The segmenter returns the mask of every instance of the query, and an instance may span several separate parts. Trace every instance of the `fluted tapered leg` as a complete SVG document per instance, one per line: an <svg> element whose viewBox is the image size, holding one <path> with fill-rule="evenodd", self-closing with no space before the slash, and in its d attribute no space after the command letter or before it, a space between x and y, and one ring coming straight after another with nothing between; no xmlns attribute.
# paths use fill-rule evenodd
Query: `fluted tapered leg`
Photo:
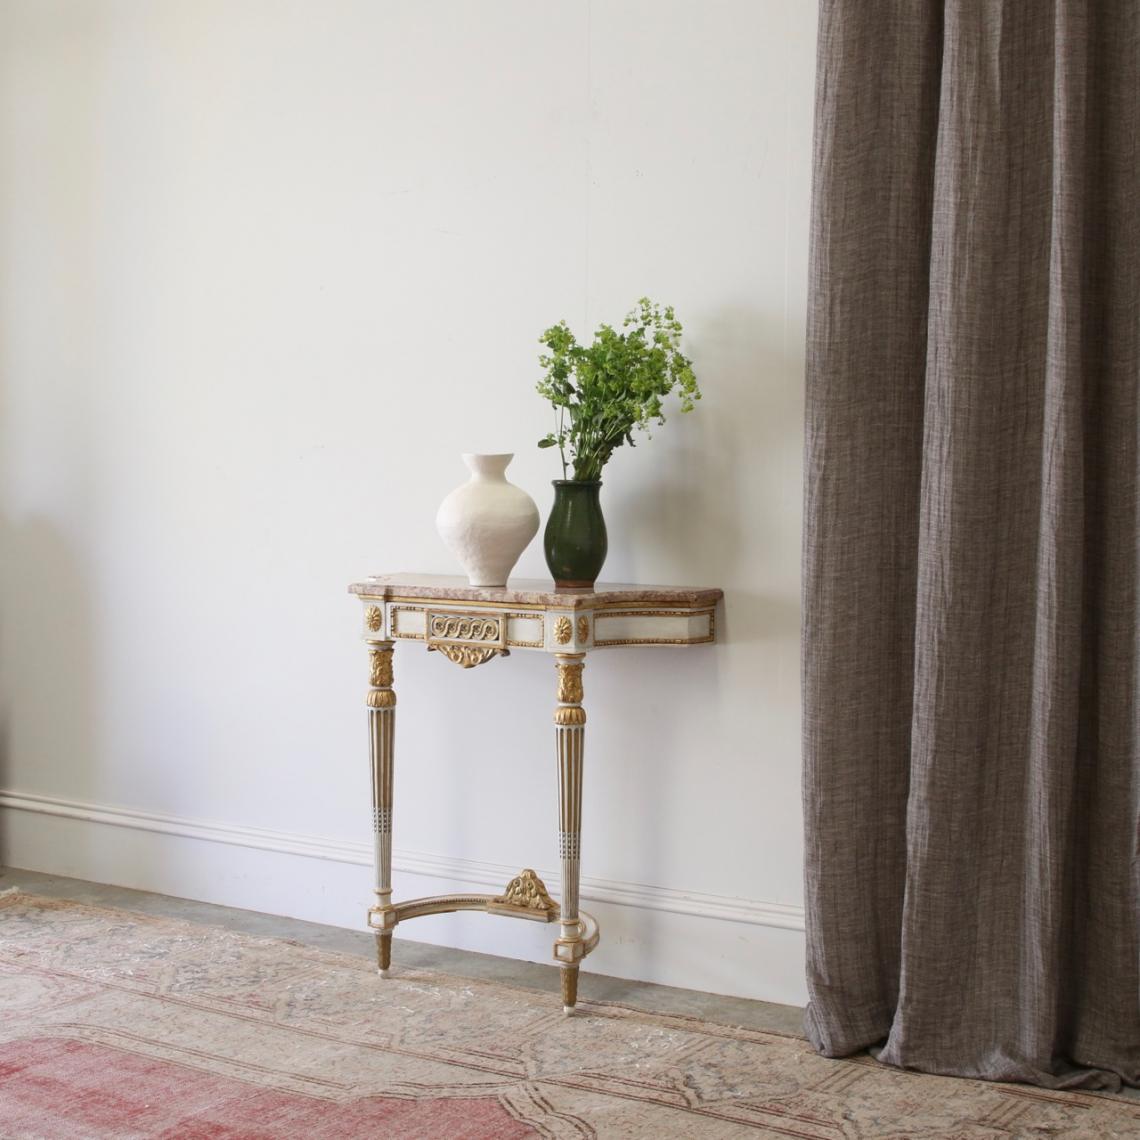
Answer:
<svg viewBox="0 0 1140 1140"><path fill-rule="evenodd" d="M371 686L366 699L369 720L376 902L369 915L370 923L376 931L378 968L381 976L386 978L391 960L392 929L396 923L392 907L392 825L395 694L392 688L393 673L392 669L393 643L389 641L370 642Z"/></svg>
<svg viewBox="0 0 1140 1140"><path fill-rule="evenodd" d="M560 654L555 657L558 677L556 710L554 714L559 787L559 848L561 867L561 930L554 947L554 955L560 966L564 1011L569 1013L576 1004L579 963L585 953L579 916L581 806L584 739L586 713L582 707L584 654Z"/></svg>

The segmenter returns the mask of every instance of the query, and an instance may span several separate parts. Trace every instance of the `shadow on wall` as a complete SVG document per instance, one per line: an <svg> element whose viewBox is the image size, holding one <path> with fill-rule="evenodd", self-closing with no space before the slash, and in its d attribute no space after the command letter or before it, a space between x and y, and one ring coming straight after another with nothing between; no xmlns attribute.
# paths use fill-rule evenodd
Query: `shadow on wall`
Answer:
<svg viewBox="0 0 1140 1140"><path fill-rule="evenodd" d="M799 475L803 428L803 344L787 345L787 327L781 318L750 309L724 309L700 326L688 345L705 395L677 440L670 440L669 462L656 465L651 481L640 483L617 503L626 540L638 563L669 566L671 579L684 584L733 585L722 633L736 643L798 634L800 604L798 586L787 588L789 559L798 569L801 490ZM757 584L756 591L736 587L744 582ZM670 423L662 431L662 440L669 439Z"/></svg>
<svg viewBox="0 0 1140 1140"><path fill-rule="evenodd" d="M11 709L6 680L6 670L0 672L0 798L10 786L10 766L9 762ZM0 809L0 866L8 865L11 861L10 850L11 845L8 839L7 813ZM0 655L3 651L3 615L0 611Z"/></svg>
<svg viewBox="0 0 1140 1140"><path fill-rule="evenodd" d="M102 374L91 369L106 341L104 243L99 226L106 182L106 137L101 127L107 63L107 13L97 6L24 5L6 5L0 30L0 69L8 91L20 94L6 103L0 162L3 172L0 302L0 790L83 799L98 788L98 677L89 574L67 529L89 526L92 489L90 396ZM50 833L46 816L11 812L0 838L0 859L12 859L12 835L68 834L79 831L63 822ZM55 865L82 869L88 852L76 847L51 852Z"/></svg>
<svg viewBox="0 0 1140 1140"><path fill-rule="evenodd" d="M742 763L781 763L781 757L748 756L730 734L725 736L717 710L747 692L740 687L761 667L772 674L793 668L800 623L799 578L803 417L803 347L799 331L790 334L782 314L730 307L693 323L686 343L705 396L678 432L675 415L648 447L665 446L666 461L653 463L652 476L633 483L614 478L616 526L632 555L627 561L632 581L664 574L670 583L723 586L727 597L717 616L719 646L691 650L669 662L646 656L645 667L660 682L638 691L639 711L673 747L647 755L628 742L621 758L622 787L615 793L638 804L637 819L626 829L641 867L665 866L677 840L660 822L675 817L678 807L672 788L684 785L695 764L707 773L711 794L731 794ZM615 937L645 938L645 968L654 971L671 955L642 929L622 930L617 916ZM735 655L732 676L722 647L727 643L749 649ZM702 710L703 731L691 730L693 708Z"/></svg>
<svg viewBox="0 0 1140 1140"><path fill-rule="evenodd" d="M74 553L52 523L37 519L15 525L6 517L0 518L0 548L3 552L0 601L0 793L60 794L65 798L89 798L98 781L92 767L97 753L98 727L96 720L98 675L94 667L93 636L88 586ZM69 849L55 853L53 871L81 874L89 854L73 836ZM0 862L19 864L25 853L13 850L11 839L15 813L7 811L8 825L0 824ZM26 815L19 822L22 830L35 826L36 816Z"/></svg>

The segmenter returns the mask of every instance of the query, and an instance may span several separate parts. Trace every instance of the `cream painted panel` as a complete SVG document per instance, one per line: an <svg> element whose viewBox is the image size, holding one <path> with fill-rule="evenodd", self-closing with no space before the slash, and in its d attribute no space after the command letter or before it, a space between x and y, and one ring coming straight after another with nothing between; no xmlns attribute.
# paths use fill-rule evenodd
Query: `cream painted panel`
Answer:
<svg viewBox="0 0 1140 1140"><path fill-rule="evenodd" d="M529 647L543 647L543 622L541 616L529 616L523 617L513 616L508 619L508 637L512 645L523 644Z"/></svg>
<svg viewBox="0 0 1140 1140"><path fill-rule="evenodd" d="M594 636L596 646L619 645L625 641L669 643L695 643L713 640L712 614L670 614L666 612L652 612L643 614L599 612L595 617Z"/></svg>

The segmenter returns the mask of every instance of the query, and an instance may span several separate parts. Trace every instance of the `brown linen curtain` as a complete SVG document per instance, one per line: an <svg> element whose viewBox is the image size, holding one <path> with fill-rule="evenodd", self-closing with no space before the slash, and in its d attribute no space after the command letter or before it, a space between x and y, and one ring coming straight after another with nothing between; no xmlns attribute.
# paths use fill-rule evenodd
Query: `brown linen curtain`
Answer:
<svg viewBox="0 0 1140 1140"><path fill-rule="evenodd" d="M1140 4L1133 0L901 0L867 3L821 0L818 63L808 361L803 648L809 1033L819 1051L835 1057L883 1042L882 1061L932 1072L1093 1089L1140 1083L1140 614L1138 610L1138 389L1140 381Z"/></svg>

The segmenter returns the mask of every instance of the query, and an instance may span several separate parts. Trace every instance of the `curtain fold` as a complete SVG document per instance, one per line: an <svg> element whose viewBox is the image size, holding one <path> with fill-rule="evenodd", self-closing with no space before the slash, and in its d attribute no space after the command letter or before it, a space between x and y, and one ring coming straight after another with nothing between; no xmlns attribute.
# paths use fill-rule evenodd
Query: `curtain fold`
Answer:
<svg viewBox="0 0 1140 1140"><path fill-rule="evenodd" d="M838 1056L884 1042L881 1060L930 1071L1072 1088L1140 1084L1140 651L1137 397L1140 373L1140 7L1127 0L853 5L823 0L820 11L808 348L803 631L808 1033L821 1052Z"/></svg>

